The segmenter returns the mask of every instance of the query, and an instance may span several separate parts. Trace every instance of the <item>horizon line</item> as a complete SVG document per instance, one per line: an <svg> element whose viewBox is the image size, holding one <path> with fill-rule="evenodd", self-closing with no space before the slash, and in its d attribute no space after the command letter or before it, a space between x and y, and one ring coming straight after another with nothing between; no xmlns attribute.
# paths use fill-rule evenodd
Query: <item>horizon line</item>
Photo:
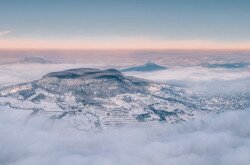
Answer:
<svg viewBox="0 0 250 165"><path fill-rule="evenodd" d="M137 48L139 49L133 48L94 48L64 48L66 49L62 48L0 48L0 51L250 51L250 48L182 48L160 48Z"/></svg>

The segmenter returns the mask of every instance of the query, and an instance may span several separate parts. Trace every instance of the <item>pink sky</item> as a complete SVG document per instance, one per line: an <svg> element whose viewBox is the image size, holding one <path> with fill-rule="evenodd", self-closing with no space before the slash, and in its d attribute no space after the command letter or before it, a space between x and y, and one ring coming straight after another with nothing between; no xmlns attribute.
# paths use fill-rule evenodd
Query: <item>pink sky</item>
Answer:
<svg viewBox="0 0 250 165"><path fill-rule="evenodd" d="M75 40L57 40L49 39L45 40L33 39L6 39L1 38L0 41L0 49L188 49L192 50L199 49L250 49L250 42L219 42L215 41L195 40L182 40L174 41L158 40L143 38L124 38L120 39L116 38L106 39L97 39Z"/></svg>

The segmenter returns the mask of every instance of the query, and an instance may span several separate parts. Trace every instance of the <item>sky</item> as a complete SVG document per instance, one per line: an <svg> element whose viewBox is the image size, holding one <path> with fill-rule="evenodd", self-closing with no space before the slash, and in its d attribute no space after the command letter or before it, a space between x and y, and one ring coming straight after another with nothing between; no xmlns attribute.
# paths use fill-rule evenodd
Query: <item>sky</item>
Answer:
<svg viewBox="0 0 250 165"><path fill-rule="evenodd" d="M61 49L250 49L250 0L156 0L73 0L0 0L0 49L52 49L56 48Z"/></svg>

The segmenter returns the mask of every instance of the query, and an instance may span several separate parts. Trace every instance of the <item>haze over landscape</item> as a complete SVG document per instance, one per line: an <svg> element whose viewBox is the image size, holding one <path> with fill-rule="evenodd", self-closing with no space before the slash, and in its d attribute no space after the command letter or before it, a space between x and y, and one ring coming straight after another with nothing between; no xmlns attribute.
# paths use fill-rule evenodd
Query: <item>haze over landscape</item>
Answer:
<svg viewBox="0 0 250 165"><path fill-rule="evenodd" d="M211 165L217 164L224 165L248 165L250 161L250 57L250 2L246 0L208 0L142 0L109 0L105 1L97 0L54 1L44 0L0 1L0 161L1 165L41 165L45 164L102 165L132 164L147 165L177 165L181 164L194 165L198 164Z"/></svg>

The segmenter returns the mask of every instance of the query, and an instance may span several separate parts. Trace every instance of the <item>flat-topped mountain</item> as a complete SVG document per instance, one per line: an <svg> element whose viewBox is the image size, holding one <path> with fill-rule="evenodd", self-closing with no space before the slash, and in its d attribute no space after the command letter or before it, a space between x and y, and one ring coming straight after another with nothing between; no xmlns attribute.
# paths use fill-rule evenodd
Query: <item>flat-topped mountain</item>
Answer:
<svg viewBox="0 0 250 165"><path fill-rule="evenodd" d="M80 97L85 97L87 98L94 97L116 96L114 95L125 93L146 92L146 86L150 82L138 78L125 76L120 71L113 69L102 70L86 68L77 68L79 69L74 69L57 72L53 72L46 75L41 79L35 82L38 87L50 92L57 93L61 93L72 92Z"/></svg>
<svg viewBox="0 0 250 165"><path fill-rule="evenodd" d="M147 63L141 66L138 66L126 68L121 70L123 72L129 72L133 71L144 72L156 71L161 70L165 70L169 68L162 66L158 65L153 62L147 62Z"/></svg>
<svg viewBox="0 0 250 165"><path fill-rule="evenodd" d="M115 78L120 79L118 78L123 78L124 76L121 72L115 69L111 69L103 70L88 68L80 68L76 69L71 69L63 71L57 72L53 72L49 73L43 77L51 77L63 79L70 79L79 78L90 79L107 78Z"/></svg>
<svg viewBox="0 0 250 165"><path fill-rule="evenodd" d="M103 70L87 68L79 68L56 72L48 73L40 79L31 82L8 86L0 89L0 105L22 110L29 110L32 115L46 114L53 120L68 120L73 122L73 127L80 129L89 129L123 125L121 124L151 121L164 121L172 123L189 120L195 118L197 114L211 112L218 112L226 110L244 109L249 106L249 96L243 95L232 97L216 96L206 97L198 95L187 94L183 89L134 77L127 76L115 69L109 69Z"/></svg>

